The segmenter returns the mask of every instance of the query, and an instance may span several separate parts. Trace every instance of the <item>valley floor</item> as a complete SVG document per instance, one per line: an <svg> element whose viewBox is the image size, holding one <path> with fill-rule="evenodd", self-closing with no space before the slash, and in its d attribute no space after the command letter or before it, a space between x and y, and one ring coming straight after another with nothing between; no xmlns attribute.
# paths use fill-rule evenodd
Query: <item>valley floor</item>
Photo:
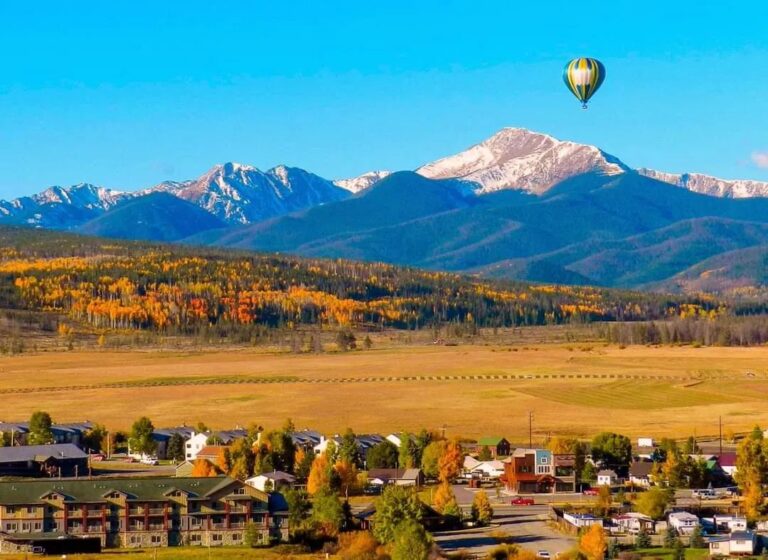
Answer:
<svg viewBox="0 0 768 560"><path fill-rule="evenodd" d="M57 422L91 419L114 429L127 429L136 417L147 414L158 427L203 422L216 429L257 422L272 428L290 417L298 428L308 427L328 433L340 432L349 426L359 433L444 428L449 436L503 435L513 441L528 441L528 411L534 411L534 437L558 434L589 436L604 429L636 436L715 435L720 415L726 430L747 431L757 423L768 424L768 348L621 347L586 343L518 346L499 344L464 344L456 346L417 345L314 355L275 353L247 349L192 352L84 351L45 353L0 358L0 391L3 421L27 420L34 410L48 410Z"/></svg>

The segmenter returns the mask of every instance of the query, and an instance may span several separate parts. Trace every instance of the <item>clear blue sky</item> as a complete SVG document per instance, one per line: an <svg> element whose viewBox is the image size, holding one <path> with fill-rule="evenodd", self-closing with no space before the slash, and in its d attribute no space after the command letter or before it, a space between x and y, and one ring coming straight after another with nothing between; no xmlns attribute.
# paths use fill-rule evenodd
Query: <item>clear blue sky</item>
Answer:
<svg viewBox="0 0 768 560"><path fill-rule="evenodd" d="M217 162L238 161L266 168L282 163L299 166L329 178L355 175L370 169L406 169L467 147L505 126L522 126L567 139L596 144L630 164L670 171L699 171L725 177L768 179L768 169L757 166L752 157L768 150L768 2L720 2L540 2L423 0L351 1L92 1L43 1L0 3L0 199L35 192L46 186L86 181L129 190L165 180L194 178ZM605 62L608 77L587 111L582 111L561 82L562 65L575 56L594 56Z"/></svg>

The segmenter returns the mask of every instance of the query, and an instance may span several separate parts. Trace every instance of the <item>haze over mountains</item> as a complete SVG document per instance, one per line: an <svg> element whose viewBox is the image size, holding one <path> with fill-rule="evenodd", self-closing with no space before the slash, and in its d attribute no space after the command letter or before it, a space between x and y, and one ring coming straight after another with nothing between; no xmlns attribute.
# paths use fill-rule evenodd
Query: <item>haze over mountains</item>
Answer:
<svg viewBox="0 0 768 560"><path fill-rule="evenodd" d="M729 181L698 174L679 175L644 169L634 170L597 147L555 140L551 136L509 127L468 150L422 166L414 172L377 171L333 182L301 169L279 166L264 172L247 165L232 163L216 166L196 180L164 183L136 192L120 192L83 183L69 188L53 187L37 195L0 203L0 224L20 224L97 235L215 245L316 256L376 260L504 278L674 290L717 289L763 284L768 240L768 183L744 180Z"/></svg>

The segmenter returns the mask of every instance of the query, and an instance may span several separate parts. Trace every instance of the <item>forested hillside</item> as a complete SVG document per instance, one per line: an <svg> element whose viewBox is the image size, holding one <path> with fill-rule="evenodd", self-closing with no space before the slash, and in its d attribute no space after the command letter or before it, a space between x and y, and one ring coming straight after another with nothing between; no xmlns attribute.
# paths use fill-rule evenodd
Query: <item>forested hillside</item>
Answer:
<svg viewBox="0 0 768 560"><path fill-rule="evenodd" d="M451 274L373 263L299 258L184 246L114 241L55 232L17 228L0 228L0 307L55 313L97 329L138 329L174 334L194 334L206 329L225 334L256 328L296 328L302 325L314 325L329 329L356 328L380 329L385 328L416 329L451 323L464 323L479 327L561 324L570 322L654 320L685 316L713 316L724 311L718 302L708 297L670 296L592 288L485 281Z"/></svg>

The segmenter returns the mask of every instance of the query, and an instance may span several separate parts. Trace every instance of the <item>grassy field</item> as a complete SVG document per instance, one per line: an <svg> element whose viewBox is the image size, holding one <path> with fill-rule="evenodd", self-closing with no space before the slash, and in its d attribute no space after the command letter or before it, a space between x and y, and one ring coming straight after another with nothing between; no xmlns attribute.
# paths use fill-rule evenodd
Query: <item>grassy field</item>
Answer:
<svg viewBox="0 0 768 560"><path fill-rule="evenodd" d="M738 432L748 430L757 422L768 426L768 348L619 347L596 344L505 345L497 343L452 346L416 345L340 353L294 355L245 349L191 352L163 351L84 351L45 353L0 358L0 397L3 403L1 421L26 419L36 409L48 410L57 421L94 420L114 429L126 429L135 418L145 413L159 426L203 422L218 429L254 421L274 427L290 416L298 427L310 427L327 432L338 432L351 425L357 432L413 430L446 426L446 434L472 436L500 434L516 441L527 440L528 411L533 411L535 438L551 434L591 435L605 428L633 435L715 435L719 415L726 427Z"/></svg>

